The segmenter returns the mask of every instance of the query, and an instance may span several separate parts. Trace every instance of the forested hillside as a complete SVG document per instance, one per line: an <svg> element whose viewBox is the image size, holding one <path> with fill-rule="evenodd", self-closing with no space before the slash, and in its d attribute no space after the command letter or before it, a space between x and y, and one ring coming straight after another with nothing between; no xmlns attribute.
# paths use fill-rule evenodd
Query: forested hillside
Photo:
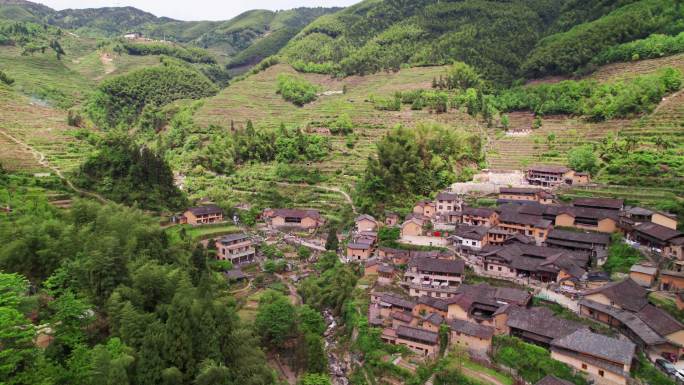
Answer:
<svg viewBox="0 0 684 385"><path fill-rule="evenodd" d="M27 21L46 24L71 31L82 36L101 38L117 37L130 32L141 32L147 37L159 40L163 39L197 46L208 49L223 58L223 62L231 61L233 67L257 63L264 58L277 52L299 31L319 16L338 10L334 8L300 8L276 12L265 10L248 11L230 20L224 21L181 21L163 17L159 17L132 7L115 7L80 9L69 9L57 11L42 5L22 0L0 0L0 20ZM241 52L249 48L249 52Z"/></svg>
<svg viewBox="0 0 684 385"><path fill-rule="evenodd" d="M405 65L434 65L447 64L455 60L463 61L476 67L490 80L505 84L524 75L533 76L569 74L589 63L592 56L613 45L645 37L653 33L678 33L683 27L679 5L669 0L613 1L594 2L553 0L527 0L510 2L477 0L453 1L422 0L418 1L366 1L334 14L320 18L302 31L283 51L283 55L299 70L343 75L372 73L382 70L395 70Z"/></svg>

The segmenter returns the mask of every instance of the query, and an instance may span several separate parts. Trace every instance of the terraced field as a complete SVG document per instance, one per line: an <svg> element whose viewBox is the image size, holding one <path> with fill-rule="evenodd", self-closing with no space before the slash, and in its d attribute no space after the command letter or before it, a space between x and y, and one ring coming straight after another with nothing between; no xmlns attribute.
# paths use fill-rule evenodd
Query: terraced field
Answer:
<svg viewBox="0 0 684 385"><path fill-rule="evenodd" d="M348 113L356 125L371 128L389 128L397 124L411 125L420 120L429 119L467 125L473 122L463 114L455 112L433 116L426 111L412 111L406 107L400 112L376 111L368 100L371 95L382 97L392 96L396 91L430 88L432 79L444 74L445 67L427 67L404 69L395 73L382 73L363 77L355 76L342 79L335 79L325 75L309 74L297 74L310 82L319 86L323 92L336 91L340 93L327 96L323 95L318 100L298 109L275 93L277 75L283 73L296 74L295 70L287 65L280 64L235 83L224 90L217 96L208 100L196 115L197 122L205 126L214 125L226 128L231 127L231 120L237 128L243 127L247 120L252 120L256 127L276 127L283 123L290 125L296 124L301 126L324 127L327 122L343 113ZM340 92L346 87L346 95Z"/></svg>
<svg viewBox="0 0 684 385"><path fill-rule="evenodd" d="M653 114L636 121L620 130L621 134L635 136L639 137L641 142L654 144L658 138L666 138L672 141L675 146L684 146L684 91L677 92L679 93L666 97Z"/></svg>
<svg viewBox="0 0 684 385"><path fill-rule="evenodd" d="M663 68L668 67L677 68L684 73L684 54L678 54L661 58L644 60L631 62L619 63L610 64L602 67L588 77L603 82L624 79L641 75L651 74Z"/></svg>
<svg viewBox="0 0 684 385"><path fill-rule="evenodd" d="M15 81L13 88L17 91L35 98L48 104L60 107L67 108L82 101L93 88L94 83L75 71L67 67L65 63L68 59L58 60L53 53L37 54L22 57L20 48L4 46L0 48L0 67Z"/></svg>
<svg viewBox="0 0 684 385"><path fill-rule="evenodd" d="M563 116L545 116L542 122L542 127L531 131L527 136L502 136L498 134L491 133L491 139L487 153L488 164L489 168L497 170L510 170L521 169L528 165L536 163L553 164L565 164L567 151L575 146L600 140L608 134L617 132L621 127L631 124L631 121L617 120L599 123L588 123L579 118L574 118ZM531 114L517 113L510 115L511 122L510 129L530 129L532 119L530 118Z"/></svg>
<svg viewBox="0 0 684 385"><path fill-rule="evenodd" d="M326 180L324 184L341 188L347 191L353 188L353 184L364 171L367 158L374 153L374 144L393 127L398 124L412 126L421 121L433 120L470 130L481 130L481 126L464 112L452 111L446 114L434 115L426 111L413 111L407 106L403 106L402 111L377 111L369 100L370 96L381 97L392 97L395 92L404 90L429 89L433 78L444 74L445 67L429 67L405 69L395 73L383 73L362 77L356 76L343 79L334 79L328 76L312 74L296 74L321 87L321 92L335 91L339 93L323 95L315 102L299 108L281 98L275 88L277 76L281 73L297 73L289 65L276 65L260 73L233 84L215 97L208 100L195 116L196 122L207 128L226 130L233 124L239 130L250 119L257 128L276 128L282 123L314 131L325 127L344 112L350 116L355 125L353 145L347 145L347 138L340 136L331 136L332 152L324 161L307 165L310 170L318 169ZM253 165L243 167L227 182L218 182L221 190L238 199L245 199L256 191L264 191L268 184L280 180L275 174L273 165ZM296 207L313 207L334 215L339 208L348 205L340 194L311 187L286 188L278 186L292 196ZM204 182L195 180L189 182L197 184Z"/></svg>
<svg viewBox="0 0 684 385"><path fill-rule="evenodd" d="M0 130L29 145L36 150L45 154L47 161L51 164L66 172L73 171L87 155L90 149L86 142L76 139L73 134L75 129L66 125L66 114L62 111L43 106L7 88L0 88ZM31 154L24 149L9 140L3 135L0 139L0 153L7 154L17 154L16 161L8 163L7 167L22 170L33 171L42 169Z"/></svg>

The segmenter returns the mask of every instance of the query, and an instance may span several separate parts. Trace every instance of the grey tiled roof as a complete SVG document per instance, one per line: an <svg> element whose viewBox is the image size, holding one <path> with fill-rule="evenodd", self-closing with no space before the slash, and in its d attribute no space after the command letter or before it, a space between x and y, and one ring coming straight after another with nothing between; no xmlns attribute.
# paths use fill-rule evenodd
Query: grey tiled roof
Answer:
<svg viewBox="0 0 684 385"><path fill-rule="evenodd" d="M585 328L576 331L570 334L552 341L551 345L557 347L602 358L614 362L624 364L630 364L634 357L635 345L631 342L613 338L592 332Z"/></svg>
<svg viewBox="0 0 684 385"><path fill-rule="evenodd" d="M434 258L413 258L409 263L409 267L415 267L419 270L424 271L438 273L461 274L464 272L465 264L463 260L446 260Z"/></svg>
<svg viewBox="0 0 684 385"><path fill-rule="evenodd" d="M424 342L429 345L433 345L437 344L439 338L438 334L427 330L410 327L402 325L398 327L396 331L399 338L406 337Z"/></svg>
<svg viewBox="0 0 684 385"><path fill-rule="evenodd" d="M463 333L467 335L476 337L484 339L490 339L494 334L494 328L489 326L481 325L463 320L457 319L449 321L449 325L452 331Z"/></svg>
<svg viewBox="0 0 684 385"><path fill-rule="evenodd" d="M622 281L611 283L599 288L585 292L585 297L597 293L603 294L620 307L630 311L636 312L642 309L648 302L647 291L634 281L629 278Z"/></svg>

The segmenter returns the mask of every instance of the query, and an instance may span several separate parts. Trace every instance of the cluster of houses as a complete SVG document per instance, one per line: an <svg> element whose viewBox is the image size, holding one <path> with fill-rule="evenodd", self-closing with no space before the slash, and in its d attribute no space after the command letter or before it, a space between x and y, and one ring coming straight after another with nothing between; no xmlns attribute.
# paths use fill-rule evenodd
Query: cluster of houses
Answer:
<svg viewBox="0 0 684 385"><path fill-rule="evenodd" d="M405 298L390 292L372 292L369 308L369 323L382 329L381 339L387 343L406 346L417 354L428 357L436 357L440 349L439 330L445 325L448 329L448 346L457 346L476 356L485 356L490 353L494 335L512 335L550 350L552 358L565 363L591 377L599 384L626 384L636 351L636 344L624 338L616 338L595 333L581 323L557 317L548 307L530 307L532 295L526 291L512 288L493 287L486 284L472 285L462 284L450 298L437 298L426 296Z"/></svg>

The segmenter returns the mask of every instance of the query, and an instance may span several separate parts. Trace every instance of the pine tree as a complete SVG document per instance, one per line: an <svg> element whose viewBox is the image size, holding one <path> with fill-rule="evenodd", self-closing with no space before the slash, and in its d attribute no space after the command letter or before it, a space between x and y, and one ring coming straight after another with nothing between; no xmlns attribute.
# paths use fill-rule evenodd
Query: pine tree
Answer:
<svg viewBox="0 0 684 385"><path fill-rule="evenodd" d="M167 311L168 317L165 328L164 347L164 356L166 360L187 376L193 375L196 364L194 360L193 347L194 336L196 331L192 321L191 306L191 300L188 296L188 293L177 293Z"/></svg>
<svg viewBox="0 0 684 385"><path fill-rule="evenodd" d="M162 357L164 346L164 331L162 326L158 321L149 326L142 341L142 345L139 352L139 356L136 373L138 385L156 385L162 382L162 372L164 368L164 361Z"/></svg>

